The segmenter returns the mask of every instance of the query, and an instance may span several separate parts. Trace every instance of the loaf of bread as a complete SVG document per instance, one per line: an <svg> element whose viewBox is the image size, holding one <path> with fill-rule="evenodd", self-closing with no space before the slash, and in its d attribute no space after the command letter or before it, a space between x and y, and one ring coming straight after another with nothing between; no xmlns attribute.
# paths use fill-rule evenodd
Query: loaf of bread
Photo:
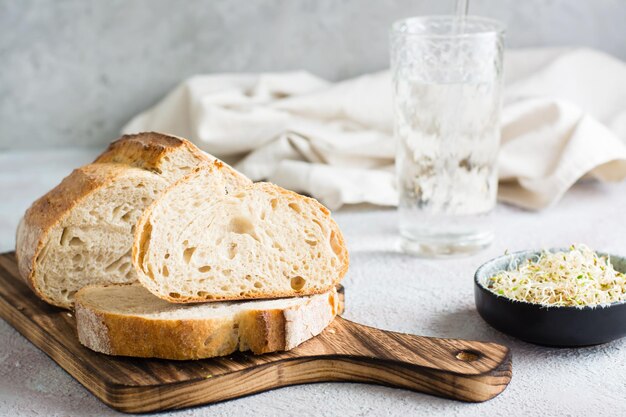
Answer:
<svg viewBox="0 0 626 417"><path fill-rule="evenodd" d="M137 283L128 285L90 286L77 291L75 308L78 336L81 343L94 351L115 355L183 360L206 358L227 355L237 351L251 351L256 354L293 349L301 343L318 334L332 321L340 307L340 300L335 290L312 296L283 299L195 304L173 304L157 298Z"/></svg>
<svg viewBox="0 0 626 417"><path fill-rule="evenodd" d="M18 227L16 249L19 271L38 296L49 303L66 308L72 307L74 295L80 288L92 284L125 283L137 281L130 257L135 224L142 211L169 185L201 165L211 165L215 160L186 140L156 133L144 133L126 136L111 144L109 148L91 164L76 169L56 187L38 200L27 210ZM222 169L213 170L215 185L222 193L249 184L249 180L221 163Z"/></svg>
<svg viewBox="0 0 626 417"><path fill-rule="evenodd" d="M216 163L210 169L202 168L183 178L167 189L142 215L137 224L132 258L140 282L152 293L165 300L178 303L223 300L234 300L302 296L328 292L341 280L348 268L348 255L341 232L327 209L315 200L297 194L268 183L257 183L232 191L213 179L222 164Z"/></svg>

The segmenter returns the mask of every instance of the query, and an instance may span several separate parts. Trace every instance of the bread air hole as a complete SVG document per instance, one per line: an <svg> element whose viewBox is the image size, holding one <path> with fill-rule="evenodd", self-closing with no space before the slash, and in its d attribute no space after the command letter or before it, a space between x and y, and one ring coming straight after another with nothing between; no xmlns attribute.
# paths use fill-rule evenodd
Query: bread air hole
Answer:
<svg viewBox="0 0 626 417"><path fill-rule="evenodd" d="M236 216L231 219L228 230L233 233L240 234L246 234L250 236L255 240L260 241L256 233L253 223L247 218L243 216Z"/></svg>
<svg viewBox="0 0 626 417"><path fill-rule="evenodd" d="M112 213L112 217L117 217L119 213L122 209L123 208L124 204L120 205L119 205L113 208Z"/></svg>
<svg viewBox="0 0 626 417"><path fill-rule="evenodd" d="M223 291L228 291L230 290L230 286L228 285L224 285L219 288Z"/></svg>
<svg viewBox="0 0 626 417"><path fill-rule="evenodd" d="M254 287L257 288L262 288L263 286L263 284L261 282L257 281L254 283Z"/></svg>
<svg viewBox="0 0 626 417"><path fill-rule="evenodd" d="M169 271L166 265L164 265L162 270L162 274L164 277L168 277L169 275Z"/></svg>
<svg viewBox="0 0 626 417"><path fill-rule="evenodd" d="M296 291L300 291L305 286L306 282L306 281L303 277L299 276L296 276L291 278L291 288Z"/></svg>
<svg viewBox="0 0 626 417"><path fill-rule="evenodd" d="M127 223L130 221L132 213L132 210L124 214L121 218L121 220Z"/></svg>
<svg viewBox="0 0 626 417"><path fill-rule="evenodd" d="M180 298L180 294L175 292L170 292L169 295L170 298L172 298L176 299Z"/></svg>
<svg viewBox="0 0 626 417"><path fill-rule="evenodd" d="M332 249L334 253L338 256L342 253L342 247L340 243L340 240L338 236L335 231L332 231L330 235L330 244Z"/></svg>
<svg viewBox="0 0 626 417"><path fill-rule="evenodd" d="M299 205L295 203L291 203L287 205L290 207L288 208L290 208L295 211L295 212L299 214L301 213L301 209Z"/></svg>
<svg viewBox="0 0 626 417"><path fill-rule="evenodd" d="M147 268L146 275L153 281L155 281L154 274L153 270L151 265L148 265Z"/></svg>
<svg viewBox="0 0 626 417"><path fill-rule="evenodd" d="M121 273L123 273L128 270L129 270L131 266L130 262L126 262L122 264L118 267L118 271Z"/></svg>
<svg viewBox="0 0 626 417"><path fill-rule="evenodd" d="M72 237L69 241L69 245L72 246L78 246L84 244L84 243L80 238L75 236L76 237Z"/></svg>
<svg viewBox="0 0 626 417"><path fill-rule="evenodd" d="M143 227L143 230L140 230L139 239L140 237L139 247L138 262L141 267L143 267L146 253L149 247L149 243L152 231L152 227L150 222L146 222Z"/></svg>
<svg viewBox="0 0 626 417"><path fill-rule="evenodd" d="M329 297L328 301L331 306L332 310L332 314L335 315L336 313L335 308L336 310L337 303L335 300L335 299L334 295L330 294Z"/></svg>
<svg viewBox="0 0 626 417"><path fill-rule="evenodd" d="M77 291L78 290L72 290L70 291L66 289L63 289L61 292L62 295L68 300L72 298L73 298Z"/></svg>
<svg viewBox="0 0 626 417"><path fill-rule="evenodd" d="M314 223L323 231L324 229L321 224L317 219L311 219L313 223Z"/></svg>
<svg viewBox="0 0 626 417"><path fill-rule="evenodd" d="M199 272L203 273L211 271L212 267L208 265L206 265L198 268Z"/></svg>
<svg viewBox="0 0 626 417"><path fill-rule="evenodd" d="M189 264L192 256L194 253L196 249L196 247L188 247L190 248L186 248L183 252L183 258L185 262L185 263Z"/></svg>
<svg viewBox="0 0 626 417"><path fill-rule="evenodd" d="M238 252L236 243L232 243L229 245L228 252L228 258L232 260L237 254Z"/></svg>
<svg viewBox="0 0 626 417"><path fill-rule="evenodd" d="M275 210L277 206L278 200L275 198L274 198L270 200L270 203L272 210Z"/></svg>

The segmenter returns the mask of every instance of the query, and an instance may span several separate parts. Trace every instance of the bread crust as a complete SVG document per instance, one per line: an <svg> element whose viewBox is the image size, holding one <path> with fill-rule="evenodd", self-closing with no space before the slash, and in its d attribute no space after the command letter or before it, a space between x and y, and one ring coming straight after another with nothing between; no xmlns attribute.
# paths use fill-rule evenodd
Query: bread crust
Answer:
<svg viewBox="0 0 626 417"><path fill-rule="evenodd" d="M51 299L37 286L35 278L37 258L42 252L52 229L70 214L74 208L93 193L132 171L137 168L160 174L160 168L171 154L183 148L195 157L200 165L214 163L215 159L200 150L187 140L154 132L148 132L132 135L126 135L115 141L92 163L76 169L57 186L32 204L19 223L16 235L16 256L20 274L38 296L48 303L66 308L70 306ZM246 184L249 180L230 168L230 174Z"/></svg>
<svg viewBox="0 0 626 417"><path fill-rule="evenodd" d="M90 304L82 295L96 287L86 287L76 294L76 315L78 335L81 343L92 350L111 355L158 358L179 360L200 359L227 355L239 350L244 351L250 350L255 354L259 354L292 349L304 341L320 333L334 318L339 308L340 299L334 289L325 294L302 298L302 303L282 309L251 310L241 312L232 316L202 319L148 318L133 314L123 314L105 311ZM309 333L302 333L301 328L309 329Z"/></svg>
<svg viewBox="0 0 626 417"><path fill-rule="evenodd" d="M112 142L104 152L95 159L93 163L103 163L112 162L132 166L160 173L159 169L165 157L174 152L179 148L183 148L201 160L211 163L216 159L201 151L194 145L186 139L156 132L144 132L144 133L125 135Z"/></svg>
<svg viewBox="0 0 626 417"><path fill-rule="evenodd" d="M334 279L326 288L314 289L309 288L306 293L296 294L292 291L279 291L267 292L263 295L230 296L218 296L211 293L204 298L180 295L175 298L168 294L153 292L150 286L144 284L155 296L172 303L192 303L247 300L279 298L307 295L322 294L339 284L349 269L349 255L342 232L337 224L330 215L330 210L316 200L282 188L270 183L261 182L252 184L250 186L269 189L273 192L277 192L285 198L306 201L318 207L321 212L326 216L331 226L331 244L341 263L341 267ZM133 242L131 259L134 267L138 274L140 282L152 279L150 265L146 271L144 265L144 256L149 248L152 230L151 217L153 211L161 199L157 198L144 211L137 222ZM181 184L200 174L204 170L221 170L224 164L216 160L213 164L196 168L189 174L170 185L161 195L163 196Z"/></svg>

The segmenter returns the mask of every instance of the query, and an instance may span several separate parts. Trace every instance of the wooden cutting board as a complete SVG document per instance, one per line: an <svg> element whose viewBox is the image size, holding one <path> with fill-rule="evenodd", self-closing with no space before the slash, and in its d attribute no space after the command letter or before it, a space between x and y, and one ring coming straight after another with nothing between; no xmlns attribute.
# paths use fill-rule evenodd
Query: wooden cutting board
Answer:
<svg viewBox="0 0 626 417"><path fill-rule="evenodd" d="M290 351L258 356L240 353L221 358L195 361L176 361L114 357L92 352L78 343L73 314L40 301L19 277L13 253L0 254L0 316L9 323L102 401L116 410L136 413L180 408L226 400L290 385L328 381L346 381L372 383L412 390L464 401L479 402L493 398L505 389L511 378L511 354L507 347L493 343L423 337L380 330L355 323L339 317L320 335Z"/></svg>

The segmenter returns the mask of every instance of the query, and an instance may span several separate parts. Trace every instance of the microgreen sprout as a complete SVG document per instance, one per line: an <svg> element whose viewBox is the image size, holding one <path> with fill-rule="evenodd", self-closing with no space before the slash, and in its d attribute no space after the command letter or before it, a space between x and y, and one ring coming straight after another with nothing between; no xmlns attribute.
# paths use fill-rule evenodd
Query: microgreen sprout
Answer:
<svg viewBox="0 0 626 417"><path fill-rule="evenodd" d="M621 272L615 271L609 256L600 256L585 245L581 244L569 246L569 251L552 253L545 251L538 256L519 263L512 263L508 271L501 271L487 280L487 287L493 292L511 299L549 306L605 306L615 302L626 301L626 276Z"/></svg>

